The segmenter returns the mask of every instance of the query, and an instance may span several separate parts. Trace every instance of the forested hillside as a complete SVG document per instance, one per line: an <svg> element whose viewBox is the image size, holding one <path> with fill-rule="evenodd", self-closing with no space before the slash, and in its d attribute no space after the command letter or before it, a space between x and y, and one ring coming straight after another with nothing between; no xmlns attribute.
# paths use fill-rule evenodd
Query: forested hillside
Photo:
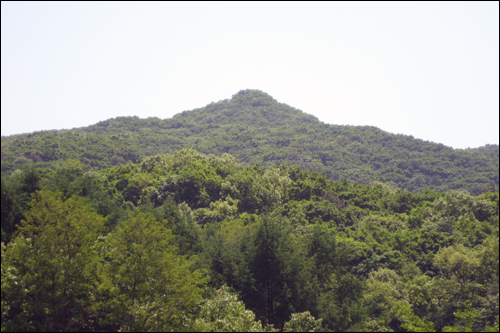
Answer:
<svg viewBox="0 0 500 333"><path fill-rule="evenodd" d="M104 121L92 126L70 130L45 131L6 137L2 137L2 172L11 172L25 163L34 162L40 167L53 167L68 158L75 159L98 170L112 166L138 162L141 158L158 154L171 154L182 148L192 148L203 153L220 155L228 152L247 165L259 164L263 166L279 165L283 161L325 174L328 179L352 181L365 184L380 181L410 191L423 192L428 189L439 191L456 190L466 190L473 194L479 194L499 186L499 145L490 145L475 149L459 150L404 135L391 134L374 127L362 126L345 126L324 124L315 117L275 100L267 94L257 90L245 90L237 93L231 99L212 103L202 108L183 112L170 119L126 117L121 117Z"/></svg>
<svg viewBox="0 0 500 333"><path fill-rule="evenodd" d="M48 161L15 163L17 170L1 178L2 259L1 264L1 331L429 331L499 331L499 190L474 195L464 190L410 192L377 181L367 185L346 180L331 180L324 174L285 164L267 167L240 162L231 154L207 155L188 148L171 154L146 157L137 163L128 163L106 168L103 160L100 171L75 159L67 159L44 169L34 167ZM160 125L131 129L138 119L125 118L111 121L84 130L50 133L50 141L57 142L58 135L74 138L74 143L94 140L100 149L119 146L128 139L140 150L140 132L161 133L161 125L179 123L171 134L203 128L208 132L210 123L189 127L189 123L201 122L208 114L231 113L233 109L216 108L238 101L226 101L175 117L170 121L146 120ZM314 129L349 131L388 138L388 142L415 143L416 154L431 153L426 147L440 147L441 156L469 158L472 168L477 155L382 132L372 128L334 127L320 123L296 110L286 122L301 136L306 150ZM213 148L227 136L238 135L238 125L227 123L227 135L223 119L219 121L214 141L198 143ZM39 133L18 139L36 143L43 135ZM122 156L117 148L113 153L121 159L138 159L141 155ZM240 140L244 152L257 139ZM356 141L346 134L346 148ZM291 136L287 148L300 142ZM278 117L270 118L269 123L285 121ZM191 133L185 140L196 140L196 133ZM150 134L148 141L162 136ZM32 150L42 159L44 152ZM482 157L486 166L492 158ZM72 151L60 149L56 154ZM234 114L235 119L246 115Z"/></svg>

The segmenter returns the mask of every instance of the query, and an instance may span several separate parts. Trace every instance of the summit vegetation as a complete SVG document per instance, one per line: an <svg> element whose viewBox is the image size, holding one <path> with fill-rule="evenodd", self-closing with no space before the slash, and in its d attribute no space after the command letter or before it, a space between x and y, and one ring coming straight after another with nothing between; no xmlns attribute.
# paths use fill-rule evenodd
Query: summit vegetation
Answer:
<svg viewBox="0 0 500 333"><path fill-rule="evenodd" d="M116 118L86 128L32 133L2 138L1 219L1 331L85 331L304 332L308 331L499 332L499 228L498 145L469 150L458 150L369 127L334 126L321 123L317 119L272 99L261 91L243 91L226 100L167 119Z"/></svg>

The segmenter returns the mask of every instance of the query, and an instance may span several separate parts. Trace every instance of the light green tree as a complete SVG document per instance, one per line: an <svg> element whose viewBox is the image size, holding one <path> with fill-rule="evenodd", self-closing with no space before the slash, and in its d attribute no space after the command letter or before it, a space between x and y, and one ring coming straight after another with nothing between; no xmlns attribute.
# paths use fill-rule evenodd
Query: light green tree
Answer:
<svg viewBox="0 0 500 333"><path fill-rule="evenodd" d="M201 286L203 282L200 271L191 272L190 268L195 261L176 254L177 248L173 245L171 232L160 223L150 214L139 212L129 214L129 218L98 245L103 263L103 282L101 286L101 300L95 308L100 317L100 327L106 330L119 329L123 331L153 331L180 330L189 322L188 314L193 311L201 300Z"/></svg>
<svg viewBox="0 0 500 333"><path fill-rule="evenodd" d="M34 196L27 214L15 238L2 253L2 326L8 330L71 331L89 329L91 315L90 306L94 300L93 292L98 280L96 266L98 262L96 253L91 249L94 242L102 232L104 225L104 219L83 203L83 199L73 197L64 201L61 194L47 191L39 191Z"/></svg>
<svg viewBox="0 0 500 333"><path fill-rule="evenodd" d="M254 190L256 191L257 197L261 199L264 205L271 208L277 205L281 205L286 197L287 192L292 182L288 175L279 168L277 167L273 167L266 170L262 176L262 177L256 180L255 186Z"/></svg>
<svg viewBox="0 0 500 333"><path fill-rule="evenodd" d="M434 326L434 322L427 322L418 317L407 304L400 304L398 311L398 317L402 322L401 327L410 331L411 332L435 332Z"/></svg>
<svg viewBox="0 0 500 333"><path fill-rule="evenodd" d="M289 321L284 324L283 332L315 332L319 331L322 327L321 323L323 319L316 319L311 315L309 311L306 311L301 313L294 313Z"/></svg>
<svg viewBox="0 0 500 333"><path fill-rule="evenodd" d="M200 208L195 212L198 221L202 224L209 223L207 222L221 221L225 219L229 219L233 218L236 214L238 210L238 204L239 200L231 198L232 197L228 195L225 200L221 199L217 201L210 203L210 208Z"/></svg>
<svg viewBox="0 0 500 333"><path fill-rule="evenodd" d="M404 284L400 276L395 271L385 268L371 272L367 281L367 289L363 301L363 306L368 310L369 318L365 320L362 326L363 330L376 331L384 331L388 330L399 329L399 327L389 327L394 323L396 318L399 322L404 322L401 317L405 308L409 308L408 297L406 290L404 288Z"/></svg>
<svg viewBox="0 0 500 333"><path fill-rule="evenodd" d="M216 291L214 297L205 301L201 308L200 312L193 326L193 331L206 332L263 332L261 322L255 320L255 315L251 310L247 310L242 302L238 300L238 296L231 293L225 284L220 289Z"/></svg>
<svg viewBox="0 0 500 333"><path fill-rule="evenodd" d="M466 247L460 244L455 244L452 246L440 249L436 255L434 261L434 265L439 268L452 277L460 284L463 292L465 292L467 288L471 287L471 278L473 274L479 266L480 262L477 251Z"/></svg>

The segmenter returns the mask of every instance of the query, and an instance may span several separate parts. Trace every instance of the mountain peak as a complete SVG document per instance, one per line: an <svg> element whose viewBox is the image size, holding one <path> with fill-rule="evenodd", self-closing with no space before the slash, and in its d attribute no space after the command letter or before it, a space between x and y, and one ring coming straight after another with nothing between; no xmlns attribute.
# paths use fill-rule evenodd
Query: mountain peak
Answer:
<svg viewBox="0 0 500 333"><path fill-rule="evenodd" d="M274 104L278 102L274 98L266 93L260 90L254 89L248 89L244 90L240 90L237 94L233 95L230 101L233 103L241 105L249 105L254 107L261 106L269 106Z"/></svg>

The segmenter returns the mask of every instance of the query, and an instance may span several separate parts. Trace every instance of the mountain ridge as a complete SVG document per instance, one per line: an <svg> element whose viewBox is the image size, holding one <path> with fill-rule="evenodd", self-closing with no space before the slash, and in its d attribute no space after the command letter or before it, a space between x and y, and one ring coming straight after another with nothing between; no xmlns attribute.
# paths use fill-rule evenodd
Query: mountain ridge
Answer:
<svg viewBox="0 0 500 333"><path fill-rule="evenodd" d="M66 130L45 131L2 138L2 172L13 171L18 164L32 161L43 167L62 159L73 158L98 169L118 164L137 161L144 157L159 154L170 154L182 148L192 148L207 154L230 153L244 163L270 165L284 162L304 167L313 171L324 172L328 178L336 180L344 179L362 183L381 181L412 191L462 189L477 193L498 185L498 145L490 145L472 149L461 150L401 134L393 134L372 126L331 125L322 122L315 117L283 103L279 103L269 95L259 90L246 89L236 93L232 98L208 104L204 107L182 112L166 119L155 118L119 117L106 120L90 126Z"/></svg>

